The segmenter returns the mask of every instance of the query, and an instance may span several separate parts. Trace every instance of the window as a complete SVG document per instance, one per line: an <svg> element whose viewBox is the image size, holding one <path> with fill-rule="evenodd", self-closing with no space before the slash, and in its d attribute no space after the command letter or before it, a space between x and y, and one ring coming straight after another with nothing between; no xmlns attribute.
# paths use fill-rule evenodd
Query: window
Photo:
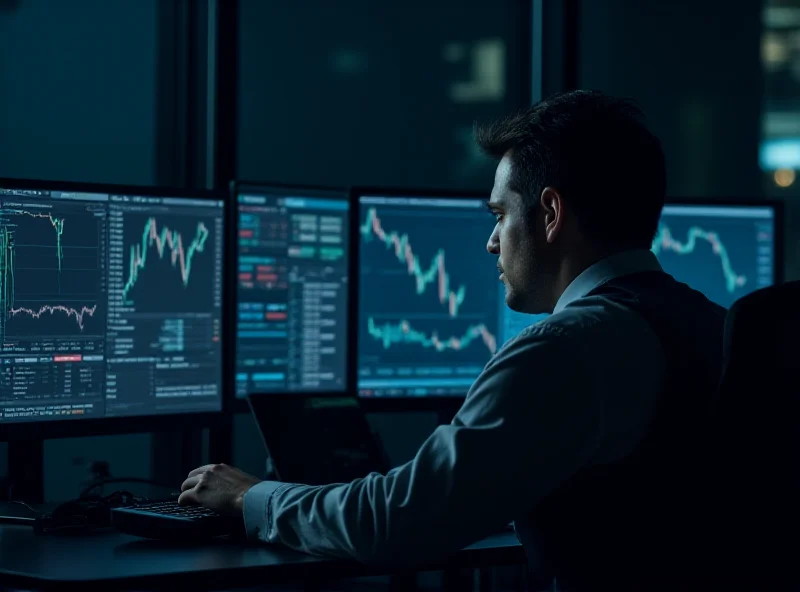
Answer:
<svg viewBox="0 0 800 592"><path fill-rule="evenodd" d="M582 2L580 10L579 51L579 86L634 98L642 105L652 129L662 141L667 161L669 195L677 197L758 197L763 194L762 173L758 165L758 151L762 103L761 66L759 56L761 6L759 2L741 2L733 4L727 0L672 0L668 2L644 2L640 0L607 0L603 2Z"/></svg>
<svg viewBox="0 0 800 592"><path fill-rule="evenodd" d="M461 188L490 188L494 166L479 154L472 139L473 122L507 114L523 106L529 84L521 72L523 47L522 2L484 2L480 0L414 1L389 3L366 0L275 2L240 0L239 33L240 45L238 159L238 176L251 180L328 185L382 185Z"/></svg>
<svg viewBox="0 0 800 592"><path fill-rule="evenodd" d="M157 0L73 0L69 1L25 0L0 4L0 133L0 176L75 181L151 184L155 182L156 84L156 54Z"/></svg>
<svg viewBox="0 0 800 592"><path fill-rule="evenodd" d="M768 0L763 8L762 17L763 29L761 47L761 57L764 73L765 94L762 121L762 138L759 155L759 162L764 172L765 188L770 195L800 195L800 185L797 181L797 172L800 168L800 0Z"/></svg>

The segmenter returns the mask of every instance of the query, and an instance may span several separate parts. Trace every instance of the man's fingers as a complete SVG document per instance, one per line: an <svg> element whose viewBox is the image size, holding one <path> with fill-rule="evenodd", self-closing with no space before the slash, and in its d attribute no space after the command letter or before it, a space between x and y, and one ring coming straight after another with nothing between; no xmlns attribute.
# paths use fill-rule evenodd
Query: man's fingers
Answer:
<svg viewBox="0 0 800 592"><path fill-rule="evenodd" d="M188 477L192 477L201 474L210 470L214 465L212 464L208 464L203 466L202 466L195 469L191 471L188 475Z"/></svg>
<svg viewBox="0 0 800 592"><path fill-rule="evenodd" d="M177 501L181 505L195 505L199 504L197 493L195 489L190 489L182 492Z"/></svg>
<svg viewBox="0 0 800 592"><path fill-rule="evenodd" d="M190 489L192 489L200 482L202 473L201 475L196 475L188 478L184 481L181 487L181 491L184 492Z"/></svg>

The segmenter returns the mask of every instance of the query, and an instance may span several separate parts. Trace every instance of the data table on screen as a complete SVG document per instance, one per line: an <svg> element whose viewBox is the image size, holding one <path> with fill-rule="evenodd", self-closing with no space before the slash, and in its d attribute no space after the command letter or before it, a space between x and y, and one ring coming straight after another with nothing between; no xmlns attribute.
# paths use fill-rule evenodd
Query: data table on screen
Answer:
<svg viewBox="0 0 800 592"><path fill-rule="evenodd" d="M253 393L296 392L342 392L346 385L349 249L349 205L346 192L335 194L255 188L244 188L236 195L238 224L237 235L236 395L241 398Z"/></svg>

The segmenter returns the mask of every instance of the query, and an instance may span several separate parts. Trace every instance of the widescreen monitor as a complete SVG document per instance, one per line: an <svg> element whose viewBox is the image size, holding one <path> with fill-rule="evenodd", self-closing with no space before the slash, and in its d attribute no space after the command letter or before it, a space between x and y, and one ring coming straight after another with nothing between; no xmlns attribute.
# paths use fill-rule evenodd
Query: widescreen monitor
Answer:
<svg viewBox="0 0 800 592"><path fill-rule="evenodd" d="M462 195L356 190L359 212L357 375L357 392L363 397L462 397L499 347L545 315L526 315L509 310L505 303L505 287L498 280L495 258L487 253L486 244L496 220L485 212L486 195ZM776 282L779 275L780 233L776 204L696 204L670 204L665 208L652 248L665 270L727 307L744 294Z"/></svg>
<svg viewBox="0 0 800 592"><path fill-rule="evenodd" d="M287 392L328 393L343 392L347 386L348 319L350 259L348 246L350 222L349 194L346 190L287 187L237 183L232 187L237 223L235 262L236 274L236 311L235 392L240 399L252 394Z"/></svg>
<svg viewBox="0 0 800 592"><path fill-rule="evenodd" d="M36 182L0 181L0 425L27 422L61 423L113 418L140 418L178 414L205 414L222 410L223 263L224 201L199 194L190 196L133 188L107 188Z"/></svg>

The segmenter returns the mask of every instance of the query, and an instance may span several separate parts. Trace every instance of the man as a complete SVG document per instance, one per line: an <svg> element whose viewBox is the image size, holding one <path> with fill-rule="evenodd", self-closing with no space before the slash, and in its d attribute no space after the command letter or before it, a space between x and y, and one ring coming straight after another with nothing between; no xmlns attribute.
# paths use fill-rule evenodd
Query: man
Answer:
<svg viewBox="0 0 800 592"><path fill-rule="evenodd" d="M650 249L665 199L666 173L661 144L642 124L640 111L631 103L594 92L576 91L551 98L515 116L476 131L477 142L487 154L499 160L488 208L497 221L486 248L495 257L509 308L526 313L553 313L506 344L485 367L451 424L438 427L411 461L385 475L372 474L348 484L315 486L262 482L225 465L209 465L192 471L182 486L181 503L197 503L224 512L242 514L249 537L311 553L353 558L367 563L419 564L454 552L502 528L512 519L536 574L594 586L635 581L668 560L674 574L683 560L677 546L666 555L654 548L701 505L681 480L696 477L690 459L699 446L705 407L720 373L724 310L663 272Z"/></svg>

